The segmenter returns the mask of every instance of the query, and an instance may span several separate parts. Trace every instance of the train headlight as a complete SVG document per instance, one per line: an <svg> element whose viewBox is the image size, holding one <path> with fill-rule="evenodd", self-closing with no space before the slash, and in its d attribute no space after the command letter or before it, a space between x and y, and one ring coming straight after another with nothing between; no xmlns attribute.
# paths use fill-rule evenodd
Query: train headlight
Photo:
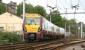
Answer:
<svg viewBox="0 0 85 50"><path fill-rule="evenodd" d="M36 39L36 35L31 33L29 35L29 39L32 40Z"/></svg>
<svg viewBox="0 0 85 50"><path fill-rule="evenodd" d="M30 36L28 37L34 38L35 36L35 34L30 34Z"/></svg>

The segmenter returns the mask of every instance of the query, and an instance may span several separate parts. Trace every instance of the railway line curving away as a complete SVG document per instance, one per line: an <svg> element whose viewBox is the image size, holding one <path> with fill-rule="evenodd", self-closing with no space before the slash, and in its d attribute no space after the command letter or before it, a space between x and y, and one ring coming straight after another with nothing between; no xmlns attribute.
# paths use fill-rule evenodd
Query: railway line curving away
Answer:
<svg viewBox="0 0 85 50"><path fill-rule="evenodd" d="M63 41L65 43L62 43L62 40L60 41L55 41L47 42L43 42L29 43L25 43L17 44L19 43L15 44L10 44L4 45L0 45L0 50L58 50L63 49L63 50L67 49L67 46L69 49L70 46L75 47L74 45L78 45L77 46L81 44L81 48L83 43L84 45L85 43L85 40L78 40L66 41L68 40ZM83 46L84 48L85 46L83 45ZM75 48L74 47L74 49L75 49Z"/></svg>

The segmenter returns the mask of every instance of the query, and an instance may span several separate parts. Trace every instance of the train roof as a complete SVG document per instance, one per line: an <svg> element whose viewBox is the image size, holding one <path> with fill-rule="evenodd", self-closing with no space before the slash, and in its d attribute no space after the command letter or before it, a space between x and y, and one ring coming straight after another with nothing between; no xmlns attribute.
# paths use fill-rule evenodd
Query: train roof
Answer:
<svg viewBox="0 0 85 50"><path fill-rule="evenodd" d="M26 17L28 18L31 17L35 18L36 17L40 17L42 16L36 13L26 13Z"/></svg>
<svg viewBox="0 0 85 50"><path fill-rule="evenodd" d="M52 25L58 27L60 27L56 25L48 20L44 17L42 17Z"/></svg>
<svg viewBox="0 0 85 50"><path fill-rule="evenodd" d="M64 28L60 27L61 30L66 30Z"/></svg>

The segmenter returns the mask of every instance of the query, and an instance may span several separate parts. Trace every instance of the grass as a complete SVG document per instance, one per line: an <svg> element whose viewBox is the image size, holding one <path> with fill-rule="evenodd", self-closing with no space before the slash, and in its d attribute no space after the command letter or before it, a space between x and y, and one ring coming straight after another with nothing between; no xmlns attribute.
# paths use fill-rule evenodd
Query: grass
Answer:
<svg viewBox="0 0 85 50"><path fill-rule="evenodd" d="M0 32L0 44L4 44L13 43L17 43L22 41L22 37L15 32Z"/></svg>

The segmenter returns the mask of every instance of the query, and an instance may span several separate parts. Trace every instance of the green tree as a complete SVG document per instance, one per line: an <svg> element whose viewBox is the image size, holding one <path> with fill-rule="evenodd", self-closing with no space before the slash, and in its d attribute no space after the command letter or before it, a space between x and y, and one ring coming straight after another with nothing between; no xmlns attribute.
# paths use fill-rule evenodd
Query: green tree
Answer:
<svg viewBox="0 0 85 50"><path fill-rule="evenodd" d="M7 9L6 4L2 3L1 3L0 4L0 14L2 14L6 12L6 7Z"/></svg>
<svg viewBox="0 0 85 50"><path fill-rule="evenodd" d="M21 36L16 34L16 32L0 32L0 44L2 44L13 43L22 42L22 40Z"/></svg>
<svg viewBox="0 0 85 50"><path fill-rule="evenodd" d="M30 4L25 4L25 12L28 13L33 13L34 11L34 9L32 5ZM18 5L17 8L17 15L20 16L23 12L23 4L22 3Z"/></svg>
<svg viewBox="0 0 85 50"><path fill-rule="evenodd" d="M26 13L34 13L34 7L30 4L26 4Z"/></svg>
<svg viewBox="0 0 85 50"><path fill-rule="evenodd" d="M25 4L25 12L28 13L37 13L43 16L47 15L46 14L46 10L41 6L39 6L39 5L34 7L30 4ZM20 16L22 14L23 10L23 4L22 3L18 5L17 8L17 15Z"/></svg>
<svg viewBox="0 0 85 50"><path fill-rule="evenodd" d="M76 21L73 19L69 20L67 22L67 32L69 29L69 25L71 29L71 33L75 34L77 31L78 27Z"/></svg>
<svg viewBox="0 0 85 50"><path fill-rule="evenodd" d="M37 13L43 16L46 16L46 10L41 6L38 5L34 7L34 13Z"/></svg>
<svg viewBox="0 0 85 50"><path fill-rule="evenodd" d="M20 16L22 14L23 10L23 4L22 3L18 5L17 8L17 15Z"/></svg>
<svg viewBox="0 0 85 50"><path fill-rule="evenodd" d="M76 21L73 19L69 20L68 20L67 24L69 25L73 25L76 24Z"/></svg>
<svg viewBox="0 0 85 50"><path fill-rule="evenodd" d="M60 27L63 27L63 20L64 20L60 15L60 13L56 10L52 12L50 12L52 13L47 16L45 17L49 20L50 19L50 15L51 15L51 22Z"/></svg>

